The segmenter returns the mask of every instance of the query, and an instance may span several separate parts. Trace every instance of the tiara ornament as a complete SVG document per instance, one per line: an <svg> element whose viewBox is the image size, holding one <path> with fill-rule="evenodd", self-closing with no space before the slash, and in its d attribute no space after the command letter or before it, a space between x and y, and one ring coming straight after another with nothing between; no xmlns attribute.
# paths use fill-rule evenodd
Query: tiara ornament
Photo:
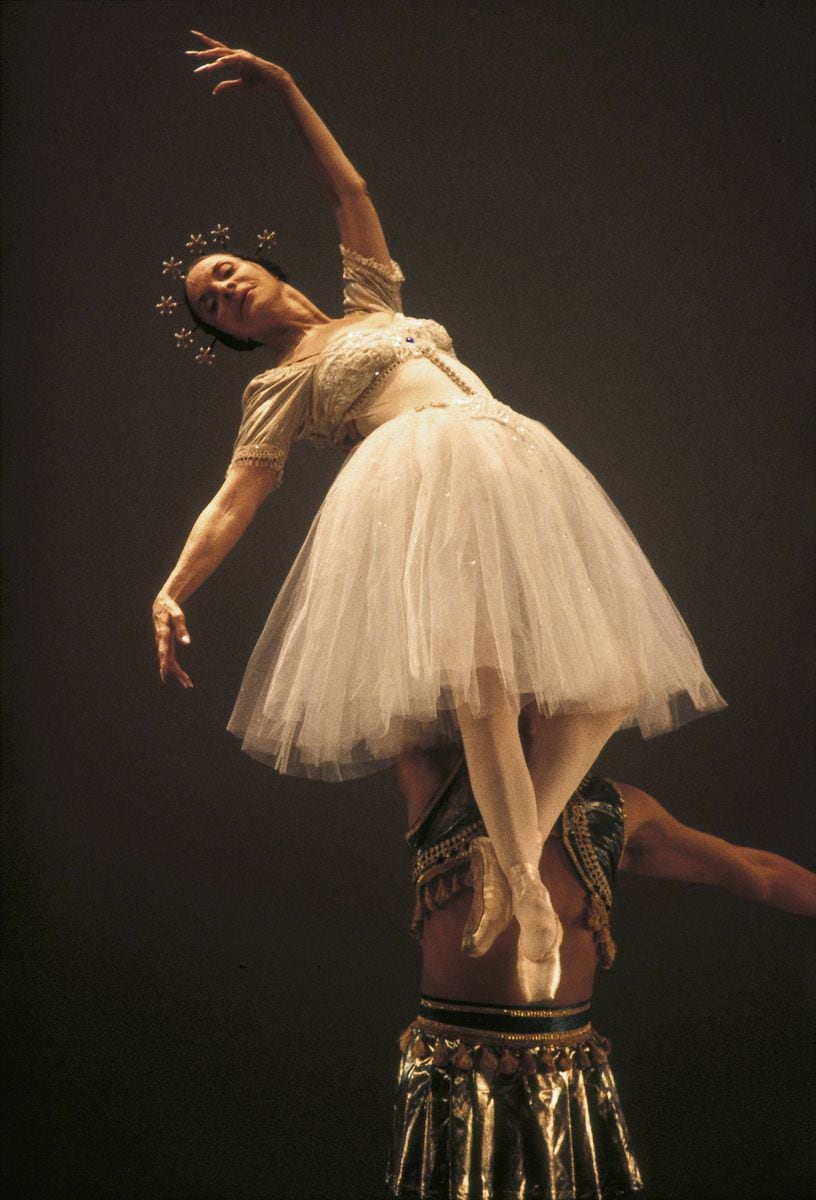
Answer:
<svg viewBox="0 0 816 1200"><path fill-rule="evenodd" d="M201 233L191 234L189 239L185 244L185 248L192 254L202 254L207 246L207 241Z"/></svg>
<svg viewBox="0 0 816 1200"><path fill-rule="evenodd" d="M162 267L162 275L168 275L174 279L184 278L181 269L183 265L183 261L172 256L169 259L164 261Z"/></svg>
<svg viewBox="0 0 816 1200"><path fill-rule="evenodd" d="M174 337L177 348L182 349L188 349L192 348L193 338L193 331L188 328L184 327L174 333Z"/></svg>
<svg viewBox="0 0 816 1200"><path fill-rule="evenodd" d="M184 247L188 257L199 258L218 250L228 251L231 236L230 227L224 224L217 224L209 232L208 236L201 232L191 233ZM194 351L193 357L196 364L212 366L216 356L214 351L215 339L207 346L201 346L196 350L194 343L194 330L184 326L174 332L174 341L177 349ZM162 275L181 284L185 278L183 258L172 255L162 262ZM261 254L271 249L277 243L277 235L275 231L264 228L256 237L256 254ZM155 308L161 317L173 316L180 301L171 295L162 295Z"/></svg>

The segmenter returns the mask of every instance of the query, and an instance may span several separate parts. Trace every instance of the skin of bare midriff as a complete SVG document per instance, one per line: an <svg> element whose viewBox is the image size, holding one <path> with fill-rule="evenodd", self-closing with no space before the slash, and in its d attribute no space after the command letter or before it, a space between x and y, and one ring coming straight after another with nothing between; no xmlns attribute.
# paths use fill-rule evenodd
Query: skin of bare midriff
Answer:
<svg viewBox="0 0 816 1200"><path fill-rule="evenodd" d="M470 889L456 894L445 906L427 915L423 928L423 968L421 986L423 994L450 999L502 1005L529 1004L520 992L516 976L518 926L515 919L482 958L470 958L461 951L462 932L474 896ZM569 861L560 839L553 834L545 844L541 860L541 873L563 926L563 941L561 949L562 979L554 1000L542 1002L542 1007L556 1007L584 1001L591 996L597 964L596 946L593 935L586 927L585 905L586 893Z"/></svg>

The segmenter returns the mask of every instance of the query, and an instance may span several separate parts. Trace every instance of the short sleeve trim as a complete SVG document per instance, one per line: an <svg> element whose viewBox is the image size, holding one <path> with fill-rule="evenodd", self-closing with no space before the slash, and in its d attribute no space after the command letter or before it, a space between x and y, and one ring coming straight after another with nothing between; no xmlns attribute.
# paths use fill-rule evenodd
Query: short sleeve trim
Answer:
<svg viewBox="0 0 816 1200"><path fill-rule="evenodd" d="M375 274L389 284L399 284L404 282L404 276L400 267L393 259L387 265L348 248L341 242L340 247L344 266L354 267ZM344 276L348 277L344 271Z"/></svg>
<svg viewBox="0 0 816 1200"><path fill-rule="evenodd" d="M246 464L273 469L278 471L277 487L282 481L284 464L287 457L286 452L279 446L261 443L242 446L235 452L228 470L234 466Z"/></svg>

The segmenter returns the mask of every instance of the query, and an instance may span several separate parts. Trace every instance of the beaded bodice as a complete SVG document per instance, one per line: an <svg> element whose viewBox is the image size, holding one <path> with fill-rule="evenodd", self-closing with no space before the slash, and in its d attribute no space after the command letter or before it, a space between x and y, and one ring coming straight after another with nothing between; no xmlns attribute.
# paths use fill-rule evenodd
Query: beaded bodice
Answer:
<svg viewBox="0 0 816 1200"><path fill-rule="evenodd" d="M328 342L315 367L313 385L313 410L317 419L323 414L327 427L333 430L363 408L361 401L371 397L377 384L390 372L407 360L438 352L453 356L453 347L447 331L434 320L410 317L397 312L387 326L353 328Z"/></svg>
<svg viewBox="0 0 816 1200"><path fill-rule="evenodd" d="M241 421L231 463L261 463L276 467L280 483L284 463L294 442L304 438L348 449L364 435L354 424L380 396L396 369L412 360L426 369L404 402L416 408L463 404L471 414L511 422L510 410L492 398L480 380L457 361L448 332L434 320L406 316L401 312L400 287L403 276L397 264L383 265L343 248L344 278L344 311L367 318L336 331L318 354L271 369L255 377L244 391Z"/></svg>

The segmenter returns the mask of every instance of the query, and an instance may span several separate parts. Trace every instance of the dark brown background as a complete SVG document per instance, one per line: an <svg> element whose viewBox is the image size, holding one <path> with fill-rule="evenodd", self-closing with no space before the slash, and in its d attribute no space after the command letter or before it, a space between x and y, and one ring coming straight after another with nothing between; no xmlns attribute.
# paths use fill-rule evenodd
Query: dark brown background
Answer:
<svg viewBox="0 0 816 1200"><path fill-rule="evenodd" d="M685 822L805 861L813 849L807 808L812 716L806 616L812 599L807 531L810 443L813 163L809 152L814 9L807 3L718 0L554 0L486 6L446 1L336 3L60 3L4 4L7 575L6 782L7 991L19 1017L10 1027L10 1095L16 1115L6 1164L16 1197L147 1200L368 1200L379 1195L397 1034L414 1013L419 955L405 932L410 905L398 794L388 773L338 787L280 778L245 757L224 729L252 643L338 462L330 451L298 448L279 492L225 566L190 604L192 694L157 684L148 608L196 514L219 484L237 424L241 385L269 359L224 354L211 372L180 358L151 308L163 287L158 265L193 231L223 220L250 236L267 223L280 230L280 257L295 282L333 314L339 297L335 231L296 134L273 98L213 97L182 55L191 25L288 65L366 177L405 275L407 311L437 317L498 396L545 421L600 478L628 519L687 620L730 709L661 740L622 736L603 759L607 772L650 789ZM599 989L596 1024L613 1038L617 1075L644 1172L661 1200L792 1197L805 1195L813 1008L806 964L807 922L702 888L625 879L614 914L620 961Z"/></svg>

